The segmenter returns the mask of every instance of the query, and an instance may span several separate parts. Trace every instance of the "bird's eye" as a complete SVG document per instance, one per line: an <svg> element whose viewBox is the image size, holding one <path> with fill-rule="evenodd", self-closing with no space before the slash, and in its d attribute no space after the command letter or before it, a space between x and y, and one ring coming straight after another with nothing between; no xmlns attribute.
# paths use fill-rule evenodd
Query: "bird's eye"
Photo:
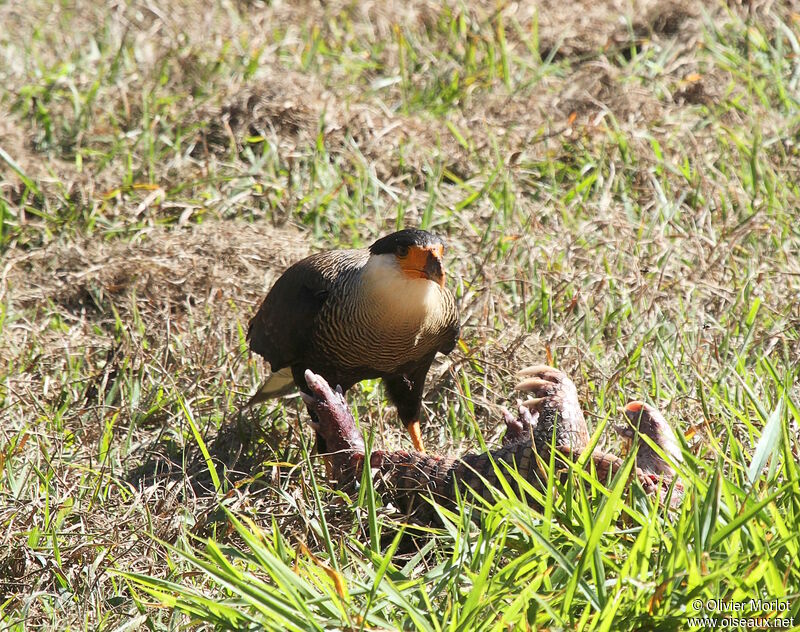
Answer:
<svg viewBox="0 0 800 632"><path fill-rule="evenodd" d="M404 245L401 245L396 248L396 254L401 257L405 257L408 255L409 251L409 247Z"/></svg>

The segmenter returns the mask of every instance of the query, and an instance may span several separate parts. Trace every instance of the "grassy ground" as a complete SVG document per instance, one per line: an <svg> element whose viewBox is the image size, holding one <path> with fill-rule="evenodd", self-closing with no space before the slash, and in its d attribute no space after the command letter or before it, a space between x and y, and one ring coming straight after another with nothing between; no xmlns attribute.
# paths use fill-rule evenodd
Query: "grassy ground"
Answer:
<svg viewBox="0 0 800 632"><path fill-rule="evenodd" d="M653 2L518 3L353 2L79 3L0 2L0 539L0 611L5 629L169 629L186 627L490 629L542 625L565 629L686 627L694 598L740 601L755 595L782 601L800 624L800 494L798 461L800 305L800 5L796 2ZM403 224L426 227L448 236L448 282L458 294L464 322L462 347L433 367L427 391L427 445L456 453L499 441L497 405L508 403L516 369L548 359L574 378L592 428L602 428L629 398L653 401L685 436L687 502L673 523L641 501L593 491L557 494L537 513L505 493L473 523L467 506L441 532L395 552L393 515L366 491L354 505L326 489L305 451L310 440L297 399L241 412L265 367L247 352L243 331L258 302L284 267L312 249L362 245ZM377 384L366 383L350 397L380 446L397 447L406 442Z"/></svg>

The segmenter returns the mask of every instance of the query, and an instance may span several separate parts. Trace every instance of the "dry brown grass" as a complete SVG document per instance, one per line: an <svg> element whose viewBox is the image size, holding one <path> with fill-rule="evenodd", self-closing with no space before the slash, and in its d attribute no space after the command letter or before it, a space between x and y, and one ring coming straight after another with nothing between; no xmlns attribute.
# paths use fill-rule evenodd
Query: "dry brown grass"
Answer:
<svg viewBox="0 0 800 632"><path fill-rule="evenodd" d="M32 627L110 627L138 613L127 591L108 572L117 568L168 576L164 552L147 534L174 542L186 533L226 535L219 502L318 547L300 441L303 413L295 400L253 411L240 410L264 367L248 354L241 331L273 280L291 262L316 248L366 244L398 224L427 225L448 235L450 284L459 292L466 346L433 367L428 390L428 444L455 451L476 446L476 426L490 443L498 438L496 405L506 403L515 370L551 356L575 379L592 420L612 415L626 398L650 397L681 427L730 425L749 442L750 405L739 388L743 378L766 403L777 397L764 360L791 374L799 356L798 117L786 108L796 73L776 55L778 41L789 61L797 58L778 22L797 36L798 3L714 3L702 9L685 2L504 3L479 2L445 8L434 2L199 3L186 0L161 8L149 2L7 3L0 6L0 145L25 175L0 162L0 253L0 462L6 468L0 481L0 601L3 611ZM369 384L352 398L381 445L396 447L404 440L378 389ZM218 498L181 403L192 411L227 486ZM337 505L330 520L343 534L351 528L352 515ZM704 456L709 445L701 434L693 449ZM750 324L747 317L756 300L762 305Z"/></svg>

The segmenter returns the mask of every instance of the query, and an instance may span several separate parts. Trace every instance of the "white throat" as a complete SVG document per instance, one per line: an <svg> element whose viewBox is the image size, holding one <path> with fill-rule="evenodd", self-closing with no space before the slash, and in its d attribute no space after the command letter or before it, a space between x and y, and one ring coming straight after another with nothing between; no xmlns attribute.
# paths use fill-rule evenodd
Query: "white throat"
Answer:
<svg viewBox="0 0 800 632"><path fill-rule="evenodd" d="M370 255L365 267L363 275L365 291L370 294L364 297L373 304L380 305L378 325L382 328L390 328L398 331L419 329L421 334L436 322L440 316L440 308L442 288L435 282L427 279L412 279L406 276L398 264L393 254Z"/></svg>

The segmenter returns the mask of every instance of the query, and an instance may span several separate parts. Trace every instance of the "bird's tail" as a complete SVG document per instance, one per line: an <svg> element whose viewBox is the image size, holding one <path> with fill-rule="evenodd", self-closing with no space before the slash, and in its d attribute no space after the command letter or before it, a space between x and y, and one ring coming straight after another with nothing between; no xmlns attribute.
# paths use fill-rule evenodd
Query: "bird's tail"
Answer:
<svg viewBox="0 0 800 632"><path fill-rule="evenodd" d="M259 403L293 392L296 388L291 368L286 367L276 372L272 372L269 376L250 399L246 405L247 408Z"/></svg>

